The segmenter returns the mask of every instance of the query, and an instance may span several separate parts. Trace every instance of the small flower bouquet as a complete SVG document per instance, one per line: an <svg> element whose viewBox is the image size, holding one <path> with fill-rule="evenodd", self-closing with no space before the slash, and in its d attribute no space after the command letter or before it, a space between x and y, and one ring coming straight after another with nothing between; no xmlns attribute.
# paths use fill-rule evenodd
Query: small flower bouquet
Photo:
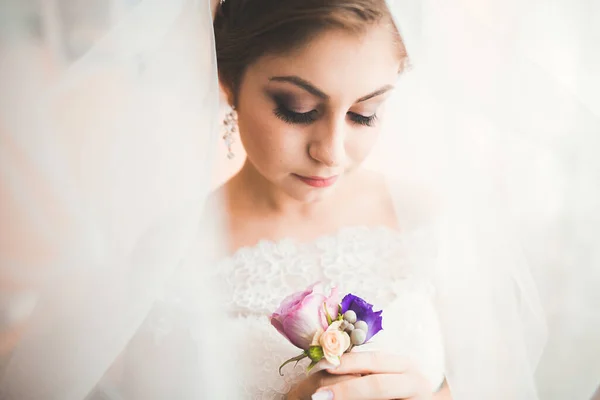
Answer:
<svg viewBox="0 0 600 400"><path fill-rule="evenodd" d="M361 298L352 294L347 294L340 302L337 288L333 288L327 297L322 291L316 290L317 283L302 292L293 294L284 299L278 310L270 316L271 324L286 338L294 345L302 350L301 354L284 362L279 369L280 375L283 367L289 363L296 362L308 357L312 361L308 367L308 372L323 359L333 366L339 366L342 354L351 351L353 347L365 344L382 329L382 311L373 311L373 306Z"/></svg>

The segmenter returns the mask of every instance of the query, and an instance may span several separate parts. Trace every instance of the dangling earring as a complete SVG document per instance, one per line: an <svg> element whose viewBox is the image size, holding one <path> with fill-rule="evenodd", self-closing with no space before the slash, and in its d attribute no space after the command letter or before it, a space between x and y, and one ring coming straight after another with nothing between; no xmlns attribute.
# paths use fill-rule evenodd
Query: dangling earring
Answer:
<svg viewBox="0 0 600 400"><path fill-rule="evenodd" d="M228 153L227 156L229 159L233 159L235 155L232 150L232 145L235 141L235 135L237 132L237 113L234 106L226 115L224 121L225 129L225 133L223 139L228 149Z"/></svg>

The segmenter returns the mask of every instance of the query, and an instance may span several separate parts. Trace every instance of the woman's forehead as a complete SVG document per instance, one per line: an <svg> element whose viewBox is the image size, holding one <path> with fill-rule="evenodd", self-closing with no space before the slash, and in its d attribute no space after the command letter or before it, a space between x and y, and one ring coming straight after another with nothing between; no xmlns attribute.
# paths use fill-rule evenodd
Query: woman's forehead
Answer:
<svg viewBox="0 0 600 400"><path fill-rule="evenodd" d="M345 96L359 98L384 86L395 83L401 60L398 58L393 37L386 28L378 26L374 26L361 35L339 30L329 30L315 38L298 50L280 55L269 55L261 58L248 69L248 75L261 82L271 81L273 77L284 77L295 76L309 82L331 97L335 97L340 94Z"/></svg>

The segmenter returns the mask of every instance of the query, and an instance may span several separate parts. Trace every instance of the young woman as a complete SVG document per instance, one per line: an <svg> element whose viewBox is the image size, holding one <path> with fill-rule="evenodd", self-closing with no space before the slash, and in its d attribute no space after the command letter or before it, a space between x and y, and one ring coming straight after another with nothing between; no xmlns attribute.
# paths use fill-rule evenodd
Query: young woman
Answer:
<svg viewBox="0 0 600 400"><path fill-rule="evenodd" d="M219 79L235 116L247 158L241 170L215 193L215 201L222 202L229 248L232 255L219 265L233 295L232 311L239 319L235 329L250 333L252 340L238 365L243 371L243 384L253 398L340 399L452 398L444 378L444 350L429 285L409 276L419 273L423 265L406 265L400 250L414 227L396 213L391 193L382 176L364 169L363 164L380 135L386 99L390 96L408 59L404 43L384 0L306 1L250 1L226 0L218 9L214 24ZM317 280L360 295L384 309L384 330L375 342L379 350L345 355L340 370L322 371L303 378L302 366L285 369L284 377L278 376L278 365L294 354L294 348L272 328L267 317L287 294L301 290ZM400 210L405 215L416 214L429 200L407 187L402 196L413 199L412 210Z"/></svg>
<svg viewBox="0 0 600 400"><path fill-rule="evenodd" d="M400 251L404 236L411 236L409 222L397 217L390 191L382 177L362 167L380 133L386 99L390 96L407 60L406 48L384 0L249 2L229 0L220 5L214 22L217 59L220 82L234 111L247 158L241 170L214 195L223 203L229 247L233 254L221 266L231 290L234 312L240 316L236 329L253 332L245 362L237 363L248 375L243 383L253 398L310 399L340 399L451 398L444 381L444 352L432 296L427 285L407 276L418 272L419 265L405 266ZM370 299L385 310L384 332L375 340L380 352L361 352L344 357L342 367L334 372L321 371L303 379L301 365L279 377L277 366L295 352L292 346L272 328L267 317L285 296L309 286L314 281L334 284ZM405 198L414 197L414 212L431 198L417 199L413 190L406 188Z"/></svg>

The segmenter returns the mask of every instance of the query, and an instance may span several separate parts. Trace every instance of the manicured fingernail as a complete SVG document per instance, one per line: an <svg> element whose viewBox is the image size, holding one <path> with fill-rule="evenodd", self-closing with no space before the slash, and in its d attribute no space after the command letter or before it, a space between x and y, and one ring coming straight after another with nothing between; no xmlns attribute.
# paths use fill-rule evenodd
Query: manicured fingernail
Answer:
<svg viewBox="0 0 600 400"><path fill-rule="evenodd" d="M330 390L324 390L314 393L311 397L312 400L333 400L334 396L333 397L333 392Z"/></svg>

